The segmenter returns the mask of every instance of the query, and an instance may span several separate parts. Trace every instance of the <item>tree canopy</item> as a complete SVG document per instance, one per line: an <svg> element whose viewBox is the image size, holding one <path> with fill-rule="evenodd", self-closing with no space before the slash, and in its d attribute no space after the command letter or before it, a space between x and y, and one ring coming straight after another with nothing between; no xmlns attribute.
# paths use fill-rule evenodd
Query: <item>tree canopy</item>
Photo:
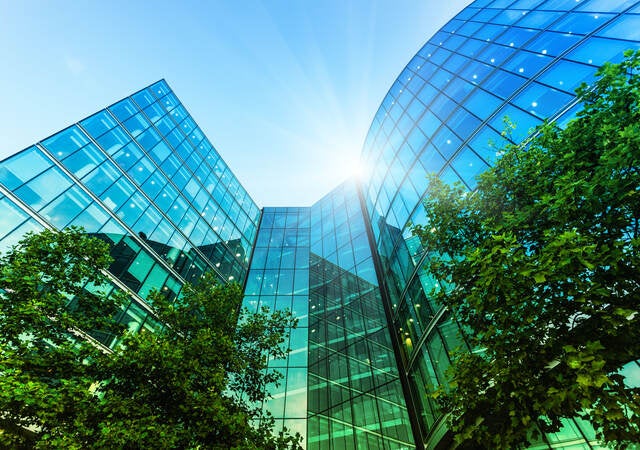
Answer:
<svg viewBox="0 0 640 450"><path fill-rule="evenodd" d="M620 369L640 356L640 268L640 53L626 52L624 62L602 66L593 85L580 87L577 92L583 108L564 129L546 122L525 143L507 146L501 159L478 179L477 189L471 193L460 185L448 185L431 176L428 195L424 202L427 218L426 224L413 229L429 253L427 268L447 288L431 293L449 309L476 351L456 353L450 370L451 382L436 393L449 417L456 441L461 447L498 449L522 447L539 433L559 431L563 418L582 417L594 425L599 439L621 449L640 440L640 389L626 382Z"/></svg>
<svg viewBox="0 0 640 450"><path fill-rule="evenodd" d="M49 231L27 235L0 260L0 447L86 449L118 448L129 449L160 448L256 448L265 449L298 448L299 437L273 431L273 419L262 410L262 401L268 397L268 384L278 382L281 374L266 370L268 358L285 358L284 338L296 321L288 311L250 313L241 307L242 293L240 286L233 283L220 285L213 274L206 274L197 286L185 285L179 299L171 303L159 292L153 292L148 300L163 327L159 332L127 333L112 320L126 296L119 293L107 295L105 270L111 261L108 244L88 236L80 229L72 228L61 232ZM85 334L96 330L119 334L119 344L110 350L96 344Z"/></svg>

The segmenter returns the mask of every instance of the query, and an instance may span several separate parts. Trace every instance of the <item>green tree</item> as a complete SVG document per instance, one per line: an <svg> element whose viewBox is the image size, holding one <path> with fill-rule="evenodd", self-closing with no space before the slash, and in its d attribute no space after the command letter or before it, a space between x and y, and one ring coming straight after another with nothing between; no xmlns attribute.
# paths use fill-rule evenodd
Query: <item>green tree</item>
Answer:
<svg viewBox="0 0 640 450"><path fill-rule="evenodd" d="M169 303L158 291L149 298L160 321L166 325L159 333L127 334L113 355L103 356L96 378L102 380L98 389L100 400L97 407L82 420L91 425L85 438L95 448L258 448L265 449L298 448L298 438L282 433L272 433L273 419L261 411L268 385L279 381L280 373L266 370L268 358L285 358L288 351L283 345L286 334L296 321L288 310L269 313L266 308L255 315L240 307L242 296L241 287L235 283L219 285L213 274L208 274L194 287L186 284L182 297L174 303Z"/></svg>
<svg viewBox="0 0 640 450"><path fill-rule="evenodd" d="M83 332L97 331L117 332L118 328L112 319L123 298L117 295L108 296L98 288L107 280L101 269L107 268L110 261L108 244L89 237L79 228L71 228L61 232L45 230L37 234L27 234L19 243L0 258L0 430L0 447L19 448L39 436L54 433L58 429L72 427L79 411L94 402L91 392L92 380L87 373L84 362L100 351ZM85 289L88 283L94 288Z"/></svg>
<svg viewBox="0 0 640 450"><path fill-rule="evenodd" d="M459 185L449 186L432 176L425 206L428 224L413 228L429 253L428 268L447 288L432 293L462 326L475 351L456 353L450 372L451 382L436 393L445 411L450 413L451 428L460 447L501 449L522 447L541 431L558 432L563 418L582 417L594 425L599 439L619 449L640 441L640 388L626 384L620 368L640 356L640 233L640 53L627 52L622 64L607 64L598 71L595 84L577 89L583 108L563 130L548 122L537 129L533 138L519 145L508 146L495 166L479 177L477 188L472 194Z"/></svg>
<svg viewBox="0 0 640 450"><path fill-rule="evenodd" d="M112 320L123 298L118 295L108 297L98 288L108 281L102 272L110 262L108 245L83 233L80 228L60 232L47 231L29 235L0 259L1 286L0 319L0 448L124 448L130 449L163 448L256 448L267 449L298 448L299 437L273 431L273 419L262 411L262 402L268 395L268 385L279 381L280 374L266 370L268 358L283 358L287 352L283 345L287 332L296 322L288 311L250 313L240 309L243 293L237 284L219 285L212 274L206 274L197 286L185 285L182 297L170 304L160 292L153 292L148 300L164 328L156 333L121 333L118 347L111 351L96 346L82 331L97 330L115 332L122 330ZM91 283L91 293L81 287L87 282Z"/></svg>

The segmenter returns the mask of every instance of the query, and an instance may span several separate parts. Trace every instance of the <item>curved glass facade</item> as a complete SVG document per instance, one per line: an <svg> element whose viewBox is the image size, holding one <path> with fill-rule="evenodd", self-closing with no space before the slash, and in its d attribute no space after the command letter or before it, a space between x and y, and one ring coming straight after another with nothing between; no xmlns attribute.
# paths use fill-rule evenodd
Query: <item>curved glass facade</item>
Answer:
<svg viewBox="0 0 640 450"><path fill-rule="evenodd" d="M433 448L445 433L440 412L428 394L444 380L444 372L449 365L448 352L463 343L459 338L456 325L449 320L446 312L425 294L434 289L434 281L422 267L424 250L410 232L410 224L421 224L425 220L421 200L426 194L426 173L435 173L448 182L460 181L470 189L475 188L475 177L500 156L495 151L504 141L505 117L517 126L510 137L518 142L546 118L562 121L571 117L575 103L574 89L583 82L590 83L598 66L608 61L620 61L624 50L640 48L640 2L624 0L478 0L463 10L431 38L404 69L381 104L367 137L362 157L372 176L362 184L366 206L389 295L393 332L401 347L403 369L416 407L414 413L419 419L420 438L427 448ZM568 421L566 429L540 443L540 449L563 444L563 448L589 448L594 432L582 424Z"/></svg>

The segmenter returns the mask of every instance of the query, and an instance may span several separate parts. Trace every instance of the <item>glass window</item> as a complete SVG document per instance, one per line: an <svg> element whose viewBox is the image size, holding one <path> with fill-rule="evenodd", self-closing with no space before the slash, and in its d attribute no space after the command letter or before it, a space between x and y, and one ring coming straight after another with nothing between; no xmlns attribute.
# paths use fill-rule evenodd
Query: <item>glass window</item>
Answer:
<svg viewBox="0 0 640 450"><path fill-rule="evenodd" d="M640 48L640 44L636 41L635 43L611 39L607 39L596 37L590 37L583 42L575 49L566 56L566 58L576 61L596 66L600 66L609 61L614 63L618 62L622 59L624 51L628 49L636 49Z"/></svg>
<svg viewBox="0 0 640 450"><path fill-rule="evenodd" d="M155 98L149 91L145 89L133 95L132 96L133 100L140 106L138 107L144 108L150 105L155 102Z"/></svg>
<svg viewBox="0 0 640 450"><path fill-rule="evenodd" d="M96 233L110 218L107 213L94 203L92 203L73 220L72 225L81 226L89 233Z"/></svg>
<svg viewBox="0 0 640 450"><path fill-rule="evenodd" d="M127 134L118 126L108 132L97 138L96 140L101 147L108 153L112 155L117 151L123 146L127 144L130 140Z"/></svg>
<svg viewBox="0 0 640 450"><path fill-rule="evenodd" d="M526 78L509 73L502 70L498 70L491 75L483 84L483 87L489 91L505 99L509 98L512 94L524 84L527 80ZM468 105L466 106L470 109Z"/></svg>
<svg viewBox="0 0 640 450"><path fill-rule="evenodd" d="M518 95L512 102L532 114L537 116L542 119L549 118L563 106L569 103L573 98L573 96L549 87L537 83L533 83Z"/></svg>
<svg viewBox="0 0 640 450"><path fill-rule="evenodd" d="M475 61L473 61L461 71L459 75L474 84L479 84L494 68L486 64Z"/></svg>
<svg viewBox="0 0 640 450"><path fill-rule="evenodd" d="M179 105L180 104L177 98L173 93L170 92L159 101L163 106L163 107L169 111L173 109Z"/></svg>
<svg viewBox="0 0 640 450"><path fill-rule="evenodd" d="M472 112L475 115L483 119L486 118L494 112L502 102L499 98L481 89L478 89L471 94L464 104L465 108Z"/></svg>
<svg viewBox="0 0 640 450"><path fill-rule="evenodd" d="M149 123L146 119L142 114L138 113L125 121L123 124L124 126L129 132L133 137L136 137L151 125Z"/></svg>
<svg viewBox="0 0 640 450"><path fill-rule="evenodd" d="M549 11L528 11L524 10L526 11L521 11L522 19L518 22L518 26L525 27L530 27L534 28L543 29L555 20L561 16L562 16L563 12Z"/></svg>
<svg viewBox="0 0 640 450"><path fill-rule="evenodd" d="M506 63L504 64L503 68L530 78L553 61L551 57L544 55L525 51L521 51Z"/></svg>
<svg viewBox="0 0 640 450"><path fill-rule="evenodd" d="M158 195L164 188L167 182L165 178L158 172L153 172L147 181L143 183L142 189L150 198L155 199Z"/></svg>
<svg viewBox="0 0 640 450"><path fill-rule="evenodd" d="M492 19L492 22L498 24L511 25L523 16L524 13L521 11L509 9L505 9ZM496 8L496 6L494 3L493 7Z"/></svg>
<svg viewBox="0 0 640 450"><path fill-rule="evenodd" d="M108 112L103 110L96 114L80 122L80 125L92 136L96 138L103 134L107 131L111 129L116 126L116 122L113 118Z"/></svg>
<svg viewBox="0 0 640 450"><path fill-rule="evenodd" d="M162 221L162 217L160 213L153 207L148 207L144 212L140 218L135 223L131 228L140 235L144 237L149 236L155 229L158 224ZM167 241L159 241L161 244ZM167 239L170 237L166 235Z"/></svg>
<svg viewBox="0 0 640 450"><path fill-rule="evenodd" d="M481 121L463 108L458 108L450 117L447 123L450 124L451 128L455 130L457 134L465 138L470 135L474 130L480 126Z"/></svg>
<svg viewBox="0 0 640 450"><path fill-rule="evenodd" d="M599 12L620 12L624 10L638 1L636 0L592 0L587 2L578 8L578 9L586 11Z"/></svg>
<svg viewBox="0 0 640 450"><path fill-rule="evenodd" d="M51 161L43 156L40 150L35 146L21 152L6 160L0 165L0 180L9 190L13 190L53 165Z"/></svg>
<svg viewBox="0 0 640 450"><path fill-rule="evenodd" d="M559 33L547 31L541 34L526 45L525 48L531 51L551 56L556 56L577 43L582 37L566 33Z"/></svg>
<svg viewBox="0 0 640 450"><path fill-rule="evenodd" d="M126 98L108 108L121 123L126 120L137 112L137 108L130 99Z"/></svg>
<svg viewBox="0 0 640 450"><path fill-rule="evenodd" d="M482 8L484 9L479 9L477 13L472 17L473 21L482 23L486 23L490 22L493 17L499 13L499 10L486 8ZM492 38L498 32L502 31L503 27L499 27L494 25L490 30L484 30L482 39ZM480 6L479 4L474 6Z"/></svg>
<svg viewBox="0 0 640 450"><path fill-rule="evenodd" d="M486 41L482 41L477 39L470 38L463 44L462 44L458 50L458 53L465 55L467 57L474 57L487 45ZM458 31L462 34L469 36L473 36L473 34L482 24L475 22L468 22Z"/></svg>
<svg viewBox="0 0 640 450"><path fill-rule="evenodd" d="M452 80L445 89L445 93L452 98L455 102L461 102L465 98L467 94L473 90L474 85L462 79L457 77L453 77Z"/></svg>
<svg viewBox="0 0 640 450"><path fill-rule="evenodd" d="M147 179L153 172L155 168L151 162L146 158L142 158L134 166L129 169L129 173L136 183L141 187Z"/></svg>
<svg viewBox="0 0 640 450"><path fill-rule="evenodd" d="M150 106L144 109L144 112L151 122L157 122L162 118L165 113L161 106L160 106L156 103L155 103Z"/></svg>
<svg viewBox="0 0 640 450"><path fill-rule="evenodd" d="M29 218L29 217L23 210L16 206L13 202L3 195L0 195L0 229L5 233L9 232Z"/></svg>
<svg viewBox="0 0 640 450"><path fill-rule="evenodd" d="M591 83L594 77L594 67L565 60L560 60L538 78L539 81L555 88L568 92L573 93L582 82Z"/></svg>
<svg viewBox="0 0 640 450"><path fill-rule="evenodd" d="M157 128L163 136L167 136L175 127L175 125L168 116L165 116L158 120L155 124Z"/></svg>
<svg viewBox="0 0 640 450"><path fill-rule="evenodd" d="M293 269L295 266L295 247L286 247L279 250L281 251L280 258L280 267L286 269ZM271 249L272 252L276 249ZM273 267L272 265L268 267ZM270 254L271 257L271 251Z"/></svg>
<svg viewBox="0 0 640 450"><path fill-rule="evenodd" d="M475 33L475 38L487 41L487 42L495 40L497 36L501 34L507 27L503 25L496 25L487 23ZM484 10L479 13L479 15L485 12L489 13L493 16L497 11ZM477 17L473 17L475 21L486 22L482 19L478 20Z"/></svg>
<svg viewBox="0 0 640 450"><path fill-rule="evenodd" d="M178 189L184 196L184 189L190 179L195 182L192 177L192 174L183 166L173 175L172 180L174 184Z"/></svg>
<svg viewBox="0 0 640 450"><path fill-rule="evenodd" d="M176 156L172 154L170 154L161 166L162 169L170 179L180 167L180 163Z"/></svg>
<svg viewBox="0 0 640 450"><path fill-rule="evenodd" d="M89 142L89 140L76 125L71 127L60 132L49 138L43 141L43 145L53 154L59 159L62 159L66 156L74 152Z"/></svg>
<svg viewBox="0 0 640 450"><path fill-rule="evenodd" d="M144 280L154 264L153 258L144 251L140 251L130 265L128 271L134 278L140 282Z"/></svg>
<svg viewBox="0 0 640 450"><path fill-rule="evenodd" d="M88 187L95 195L100 196L105 190L113 185L121 176L121 172L109 161L105 161L95 169L87 175L85 177L83 181L86 187Z"/></svg>
<svg viewBox="0 0 640 450"><path fill-rule="evenodd" d="M56 167L52 167L23 186L15 191L16 195L33 208L33 209L38 210L44 206L71 186L71 182L61 170Z"/></svg>
<svg viewBox="0 0 640 450"><path fill-rule="evenodd" d="M539 33L539 30L526 28L512 27L507 29L503 34L496 38L495 42L502 44L511 48L521 48L523 44L529 41Z"/></svg>
<svg viewBox="0 0 640 450"><path fill-rule="evenodd" d="M491 45L493 46L486 47L485 51L479 56L479 60L487 64L495 66L501 66L516 50L512 47L497 45Z"/></svg>
<svg viewBox="0 0 640 450"><path fill-rule="evenodd" d="M188 237L192 237L191 234L194 230L195 226L199 219L199 217L197 213L191 209L188 209L184 215L184 216L180 222L178 228Z"/></svg>
<svg viewBox="0 0 640 450"><path fill-rule="evenodd" d="M534 127L540 124L541 120L512 105L506 105L498 111L495 117L491 120L490 124L493 128L500 129L505 129L505 118L507 118L515 125L515 129L511 131L512 139L517 142L521 141L530 134Z"/></svg>
<svg viewBox="0 0 640 450"><path fill-rule="evenodd" d="M89 197L77 186L73 186L65 192L41 211L41 215L50 223L59 229L66 227L73 219L89 205L90 201Z"/></svg>
<svg viewBox="0 0 640 450"><path fill-rule="evenodd" d="M438 153L433 145L430 144L426 146L424 151L420 154L419 159L423 168L424 168L425 173L432 173L440 171L445 162L442 156Z"/></svg>
<svg viewBox="0 0 640 450"><path fill-rule="evenodd" d="M167 211L167 215L171 218L174 223L178 224L183 216L187 210L187 203L183 198L178 196L175 200L172 205Z"/></svg>
<svg viewBox="0 0 640 450"><path fill-rule="evenodd" d="M159 254L168 261L169 249L163 244L170 243L175 230L164 218L158 218L155 216L156 210L149 208L134 226L133 230L138 233L143 233L147 235L149 240L154 242L150 243ZM153 243L155 242L162 244L156 248ZM176 262L173 259L170 263ZM149 215L145 217L146 213ZM157 219L154 223L153 221Z"/></svg>
<svg viewBox="0 0 640 450"><path fill-rule="evenodd" d="M462 141L447 127L443 127L438 133L432 140L432 143L445 158L446 160L457 151Z"/></svg>
<svg viewBox="0 0 640 450"><path fill-rule="evenodd" d="M431 111L426 111L420 120L417 125L424 135L430 138L435 132L442 123ZM409 138L409 143L416 152L423 146L426 141L425 137L418 134L412 133Z"/></svg>
<svg viewBox="0 0 640 450"><path fill-rule="evenodd" d="M117 214L127 226L132 226L139 219L142 214L149 206L149 202L138 192L134 192L129 199L125 203L121 203L119 208ZM111 196L110 200L114 198Z"/></svg>
<svg viewBox="0 0 640 450"><path fill-rule="evenodd" d="M154 147L160 140L160 136L158 134L154 129L151 128L139 135L136 139L139 144L146 150L148 151Z"/></svg>
<svg viewBox="0 0 640 450"><path fill-rule="evenodd" d="M574 9L578 5L581 0L549 0L540 6L541 9L556 10L570 10Z"/></svg>
<svg viewBox="0 0 640 450"><path fill-rule="evenodd" d="M488 165L481 159L469 148L465 147L464 151L461 151L452 162L453 167L463 180L466 185L471 189L474 189L477 183L476 177L487 169Z"/></svg>
<svg viewBox="0 0 640 450"><path fill-rule="evenodd" d="M149 152L150 155L157 164L162 164L163 161L171 154L171 150L164 141L159 141Z"/></svg>
<svg viewBox="0 0 640 450"><path fill-rule="evenodd" d="M177 148L184 139L184 135L176 128L174 128L171 132L165 135L165 137L168 142L173 148Z"/></svg>
<svg viewBox="0 0 640 450"><path fill-rule="evenodd" d="M528 10L533 9L544 0L520 0L516 2L510 7L517 9L523 9Z"/></svg>
<svg viewBox="0 0 640 450"><path fill-rule="evenodd" d="M506 145L507 141L499 133L488 126L484 126L480 131L470 142L469 145L478 155L490 164L494 163L498 157L498 152Z"/></svg>
<svg viewBox="0 0 640 450"><path fill-rule="evenodd" d="M112 156L115 161L125 172L130 170L135 164L143 155L141 150L133 143L130 143Z"/></svg>
<svg viewBox="0 0 640 450"><path fill-rule="evenodd" d="M103 202L110 210L114 211L118 210L121 206L126 204L127 201L134 191L134 188L125 179L121 179L116 183L112 183L110 187L100 196Z"/></svg>
<svg viewBox="0 0 640 450"><path fill-rule="evenodd" d="M63 162L66 168L73 173L76 177L81 178L92 170L106 159L103 153L94 144L90 143L71 155L65 158Z"/></svg>
<svg viewBox="0 0 640 450"><path fill-rule="evenodd" d="M3 236L0 240L0 251L5 251L15 245L23 238L26 233L31 232L39 232L44 228L40 224L33 219L29 219L12 232L8 234Z"/></svg>
<svg viewBox="0 0 640 450"><path fill-rule="evenodd" d="M138 292L141 298L146 299L151 291L151 290L156 289L163 285L168 276L167 271L158 264L154 264L151 270L144 283L141 287Z"/></svg>
<svg viewBox="0 0 640 450"><path fill-rule="evenodd" d="M610 20L614 16L611 14L605 14L599 13L595 14L591 13L582 13L574 12L567 15L561 20L550 27L551 30L561 32L565 32L573 34L588 34L595 30Z"/></svg>

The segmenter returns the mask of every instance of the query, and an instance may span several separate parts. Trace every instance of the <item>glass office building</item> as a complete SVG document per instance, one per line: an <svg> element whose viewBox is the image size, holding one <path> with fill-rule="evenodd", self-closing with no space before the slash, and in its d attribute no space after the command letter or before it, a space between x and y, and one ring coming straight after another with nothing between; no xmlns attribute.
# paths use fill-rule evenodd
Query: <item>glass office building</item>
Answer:
<svg viewBox="0 0 640 450"><path fill-rule="evenodd" d="M409 389L411 416L418 419L415 428L416 440L433 449L447 434L442 413L428 394L445 379L444 372L449 365L448 351L464 344L444 309L432 301L428 295L434 287L434 280L423 267L424 250L410 232L410 224L423 224L425 219L421 201L427 187L426 173L435 173L448 182L458 181L473 190L476 176L497 160L496 150L504 141L500 133L505 129L505 116L517 125L512 137L518 142L546 118L562 122L569 119L576 109L574 89L583 82L589 83L600 65L608 61L620 61L624 50L640 48L640 1L622 0L478 0L463 10L433 36L406 66L382 102L367 136L362 157L371 174L362 187L375 242L375 253L379 255L392 313L391 328L400 348L401 370ZM593 448L593 431L583 423L568 421L563 432L545 438L536 448Z"/></svg>
<svg viewBox="0 0 640 450"><path fill-rule="evenodd" d="M170 298L177 296L185 281L194 281L206 271L214 271L221 281L244 280L261 212L164 81L160 81L7 159L0 164L0 248L5 250L28 231L77 225L110 243L114 260L109 270L114 285L130 293L131 303L118 318L132 330L154 328L156 324L144 299L152 288L158 288ZM103 336L103 344L112 345L110 336Z"/></svg>
<svg viewBox="0 0 640 450"><path fill-rule="evenodd" d="M269 370L278 370L285 376L281 385L271 388L272 396L265 405L281 425L306 437L306 449L332 449L369 448L407 449L414 447L408 415L383 305L356 183L346 182L311 206L304 208L264 208L246 285L244 303L251 311L266 305L271 309L290 308L299 319L298 328L292 331L288 344L291 351L286 359L269 361Z"/></svg>
<svg viewBox="0 0 640 450"><path fill-rule="evenodd" d="M424 250L409 228L424 221L421 200L427 194L425 173L435 173L448 182L460 181L473 190L476 177L499 157L490 142L500 146L505 115L517 126L511 138L519 141L546 118L566 122L578 107L573 92L580 83L592 80L597 67L605 62L621 60L623 50L640 47L640 0L478 0L467 7L432 37L403 70L379 108L365 142L362 159L371 173L365 180L345 182L310 207L258 208L165 82L160 81L0 162L0 250L12 245L27 231L76 225L111 243L114 261L110 268L113 287L129 292L131 303L116 317L132 330L153 329L158 325L144 299L151 288L158 288L170 298L179 295L182 285L211 270L223 281L235 280L245 284L245 307L291 308L300 320L287 343L292 350L287 359L269 361L269 370L279 370L285 377L265 404L280 425L302 433L307 449L379 449L446 448L450 441L444 417L428 394L443 381L451 349L466 344L445 310L428 296L436 282L423 267ZM592 428L572 419L561 432L545 437L531 448L597 449ZM114 345L112 336L98 336L105 345ZM636 363L628 371L640 371Z"/></svg>

